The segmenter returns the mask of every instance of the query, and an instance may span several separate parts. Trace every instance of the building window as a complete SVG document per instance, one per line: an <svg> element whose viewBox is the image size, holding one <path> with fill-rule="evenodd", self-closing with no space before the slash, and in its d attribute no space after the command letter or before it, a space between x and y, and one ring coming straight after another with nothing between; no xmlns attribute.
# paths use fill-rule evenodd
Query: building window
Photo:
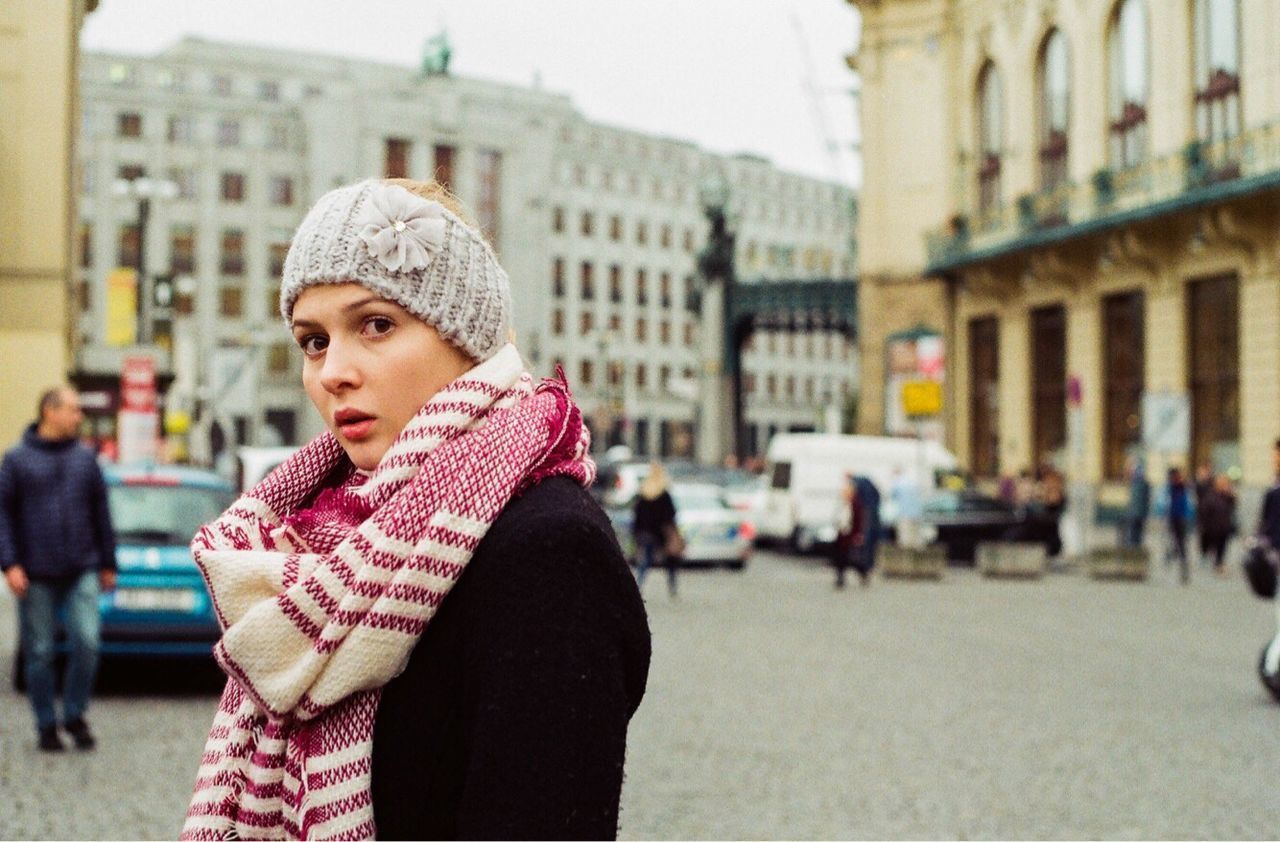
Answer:
<svg viewBox="0 0 1280 842"><path fill-rule="evenodd" d="M615 334L619 334L622 329L621 315L614 313L609 315L608 326L609 330Z"/></svg>
<svg viewBox="0 0 1280 842"><path fill-rule="evenodd" d="M641 268L636 271L636 303L640 306L646 306L648 301L647 292L647 273L645 269Z"/></svg>
<svg viewBox="0 0 1280 842"><path fill-rule="evenodd" d="M141 137L142 131L142 118L140 114L136 112L121 112L117 118L117 136L123 138L137 138Z"/></svg>
<svg viewBox="0 0 1280 842"><path fill-rule="evenodd" d="M168 121L167 136L168 141L172 143L190 143L193 139L193 121L191 117L186 115L176 115L170 117Z"/></svg>
<svg viewBox="0 0 1280 842"><path fill-rule="evenodd" d="M985 215L992 212L999 206L1001 198L1000 179L1001 172L1002 120L1001 86L995 64L988 59L980 72L978 84L978 115L979 149L977 178L978 184L979 212Z"/></svg>
<svg viewBox="0 0 1280 842"><path fill-rule="evenodd" d="M691 253L694 251L694 231L690 228L684 229L683 244L684 251Z"/></svg>
<svg viewBox="0 0 1280 842"><path fill-rule="evenodd" d="M610 361L606 367L606 379L608 386L615 387L621 385L625 375L625 368L621 361Z"/></svg>
<svg viewBox="0 0 1280 842"><path fill-rule="evenodd" d="M232 120L225 119L219 121L217 133L217 142L220 147L232 147L239 146L241 141L241 124L236 120Z"/></svg>
<svg viewBox="0 0 1280 842"><path fill-rule="evenodd" d="M1145 380L1144 357L1144 295L1138 292L1107 296L1103 302L1105 378L1104 437L1104 468L1107 479L1124 479L1127 458L1139 448L1141 440L1141 406Z"/></svg>
<svg viewBox="0 0 1280 842"><path fill-rule="evenodd" d="M1149 91L1149 39L1145 0L1122 0L1111 23L1108 35L1110 147L1110 161L1113 169L1125 169L1138 163L1146 156L1147 140L1147 103Z"/></svg>
<svg viewBox="0 0 1280 842"><path fill-rule="evenodd" d="M1066 442L1066 321L1065 310L1061 305L1035 309L1031 314L1032 394L1033 423L1032 446L1033 464L1038 468L1046 465L1057 464L1060 453Z"/></svg>
<svg viewBox="0 0 1280 842"><path fill-rule="evenodd" d="M623 296L622 271L621 265L614 264L609 267L609 299L611 303L617 304L622 302Z"/></svg>
<svg viewBox="0 0 1280 842"><path fill-rule="evenodd" d="M264 101L274 102L279 100L280 96L280 85L277 81L261 80L258 85L258 98Z"/></svg>
<svg viewBox="0 0 1280 842"><path fill-rule="evenodd" d="M284 150L288 148L290 143L290 130L288 125L281 123L275 123L270 125L268 130L267 147L273 150Z"/></svg>
<svg viewBox="0 0 1280 842"><path fill-rule="evenodd" d="M638 342L647 342L647 320L642 317L637 319L635 325L635 337Z"/></svg>
<svg viewBox="0 0 1280 842"><path fill-rule="evenodd" d="M644 390L648 388L647 367L644 363L637 364L636 373L636 385L638 389Z"/></svg>
<svg viewBox="0 0 1280 842"><path fill-rule="evenodd" d="M565 228L565 213L564 208L560 206L553 207L553 214L552 229L554 233L563 233Z"/></svg>
<svg viewBox="0 0 1280 842"><path fill-rule="evenodd" d="M234 172L223 172L221 176L221 197L223 202L243 202L245 195L245 183L243 174Z"/></svg>
<svg viewBox="0 0 1280 842"><path fill-rule="evenodd" d="M293 204L293 183L292 178L283 176L272 177L270 191L270 200L272 204L280 206L289 206Z"/></svg>
<svg viewBox="0 0 1280 842"><path fill-rule="evenodd" d="M1041 186L1043 190L1050 190L1066 182L1068 176L1069 62L1066 38L1056 27L1047 37L1042 48L1038 71L1040 90L1040 147L1039 151Z"/></svg>
<svg viewBox="0 0 1280 842"><path fill-rule="evenodd" d="M118 243L117 266L129 268L139 268L140 254L140 246L139 227L133 223L126 223L119 227Z"/></svg>
<svg viewBox="0 0 1280 842"><path fill-rule="evenodd" d="M179 225L171 227L170 246L170 271L175 274L193 274L195 270L195 261L196 247L195 230L192 225Z"/></svg>
<svg viewBox="0 0 1280 842"><path fill-rule="evenodd" d="M609 234L611 241L617 242L622 240L623 233L622 217L618 215L611 215L609 225Z"/></svg>
<svg viewBox="0 0 1280 842"><path fill-rule="evenodd" d="M1211 464L1216 472L1239 467L1240 412L1239 391L1240 354L1239 331L1239 285L1237 275L1231 274L1197 281L1191 284L1187 310L1188 332L1187 352L1191 403L1191 460L1194 465Z"/></svg>
<svg viewBox="0 0 1280 842"><path fill-rule="evenodd" d="M169 171L169 179L177 186L177 199L192 200L196 197L196 179L194 171L189 168L174 168Z"/></svg>
<svg viewBox="0 0 1280 842"><path fill-rule="evenodd" d="M244 271L244 235L241 229L223 229L220 248L220 270L222 274L236 276L242 275Z"/></svg>
<svg viewBox="0 0 1280 842"><path fill-rule="evenodd" d="M593 384L594 367L591 360L582 360L580 366L580 371L581 375L580 379L582 384L585 388L591 388Z"/></svg>
<svg viewBox="0 0 1280 842"><path fill-rule="evenodd" d="M478 184L475 211L481 230L494 250L498 250L500 234L501 204L501 172L502 156L500 152L490 149L481 149L477 152Z"/></svg>
<svg viewBox="0 0 1280 842"><path fill-rule="evenodd" d="M581 263L580 272L580 296L582 300L589 301L594 299L594 289L593 266L588 260Z"/></svg>
<svg viewBox="0 0 1280 842"><path fill-rule="evenodd" d="M384 164L383 173L385 178L408 178L409 164L410 144L408 140L396 138L385 138L384 143Z"/></svg>
<svg viewBox="0 0 1280 842"><path fill-rule="evenodd" d="M560 256L553 259L553 297L560 298L564 296L565 262Z"/></svg>
<svg viewBox="0 0 1280 842"><path fill-rule="evenodd" d="M552 314L552 334L556 336L562 336L564 332L564 310L556 308Z"/></svg>
<svg viewBox="0 0 1280 842"><path fill-rule="evenodd" d="M691 321L684 323L684 345L691 347L695 344L696 338L696 323Z"/></svg>
<svg viewBox="0 0 1280 842"><path fill-rule="evenodd" d="M647 223L642 220L637 222L636 227L636 242L640 245L646 245L648 240L647 230Z"/></svg>
<svg viewBox="0 0 1280 842"><path fill-rule="evenodd" d="M1240 94L1240 0L1195 0L1195 64L1196 82L1195 103L1198 138L1208 142L1227 140L1238 135L1241 127Z"/></svg>
<svg viewBox="0 0 1280 842"><path fill-rule="evenodd" d="M669 224L665 224L661 227L660 236L660 244L662 248L666 249L671 247L672 239L672 229Z"/></svg>
<svg viewBox="0 0 1280 842"><path fill-rule="evenodd" d="M670 308L671 304L671 277L669 272L663 272L660 276L660 306L663 308Z"/></svg>
<svg viewBox="0 0 1280 842"><path fill-rule="evenodd" d="M79 252L79 265L83 268L91 268L92 264L92 238L93 224L88 221L81 221L79 228L78 246Z"/></svg>
<svg viewBox="0 0 1280 842"><path fill-rule="evenodd" d="M666 320L661 320L659 327L659 337L660 341L664 346L670 344L671 334L671 326L670 322Z"/></svg>
<svg viewBox="0 0 1280 842"><path fill-rule="evenodd" d="M592 311L584 311L580 313L580 336L588 336L594 328L594 319Z"/></svg>
<svg viewBox="0 0 1280 842"><path fill-rule="evenodd" d="M583 237L591 237L593 233L593 214L589 211L582 211L580 219L580 232Z"/></svg>
<svg viewBox="0 0 1280 842"><path fill-rule="evenodd" d="M452 192L454 181L454 164L455 150L453 146L440 144L433 147L434 166L433 170L435 181Z"/></svg>
<svg viewBox="0 0 1280 842"><path fill-rule="evenodd" d="M994 315L969 321L969 461L976 476L996 477L1000 472L1000 323Z"/></svg>
<svg viewBox="0 0 1280 842"><path fill-rule="evenodd" d="M117 170L117 179L125 181L133 181L144 177L146 173L145 167L137 164L127 164L120 166Z"/></svg>
<svg viewBox="0 0 1280 842"><path fill-rule="evenodd" d="M238 318L242 316L243 296L241 288L237 286L221 286L219 300L219 310L221 315L228 318Z"/></svg>
<svg viewBox="0 0 1280 842"><path fill-rule="evenodd" d="M270 244L269 249L269 274L274 280L282 277L289 248L289 242L275 242Z"/></svg>
<svg viewBox="0 0 1280 842"><path fill-rule="evenodd" d="M221 96L228 96L232 94L233 90L233 86L231 78L225 75L217 75L213 77L211 88L214 93Z"/></svg>
<svg viewBox="0 0 1280 842"><path fill-rule="evenodd" d="M294 346L292 343L280 342L272 344L269 348L268 367L271 372L277 374L284 374L289 372L293 367L292 355Z"/></svg>

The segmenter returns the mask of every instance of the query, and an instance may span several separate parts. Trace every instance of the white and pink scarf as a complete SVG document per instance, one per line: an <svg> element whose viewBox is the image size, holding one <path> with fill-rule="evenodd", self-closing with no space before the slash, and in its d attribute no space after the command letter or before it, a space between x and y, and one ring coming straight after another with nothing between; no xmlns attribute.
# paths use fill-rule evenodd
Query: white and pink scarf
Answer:
<svg viewBox="0 0 1280 842"><path fill-rule="evenodd" d="M206 743L182 839L364 839L376 835L371 797L372 737L381 688L404 669L414 646L497 516L514 496L546 476L567 475L586 485L594 479L588 432L563 380L548 380L535 387L515 348L510 345L436 394L407 425L370 476L354 475L340 488L331 487L345 460L339 442L328 432L309 443L196 536L191 548L208 584L224 634L213 653L230 677Z"/></svg>

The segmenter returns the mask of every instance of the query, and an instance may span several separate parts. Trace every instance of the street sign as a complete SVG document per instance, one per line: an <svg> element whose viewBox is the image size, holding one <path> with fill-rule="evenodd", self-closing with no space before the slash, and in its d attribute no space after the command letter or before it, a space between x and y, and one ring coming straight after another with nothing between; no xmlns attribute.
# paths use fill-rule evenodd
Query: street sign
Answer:
<svg viewBox="0 0 1280 842"><path fill-rule="evenodd" d="M137 337L138 272L131 268L118 268L108 273L106 281L106 332L105 337L108 346L123 347L135 344Z"/></svg>
<svg viewBox="0 0 1280 842"><path fill-rule="evenodd" d="M901 388L901 395L903 410L908 417L927 417L939 415L942 410L942 388L939 382L931 380L916 380L904 382Z"/></svg>
<svg viewBox="0 0 1280 842"><path fill-rule="evenodd" d="M159 424L155 363L151 357L140 355L125 356L122 362L121 387L121 409L118 415L117 430L118 459L122 463L156 459Z"/></svg>
<svg viewBox="0 0 1280 842"><path fill-rule="evenodd" d="M1142 430L1144 447L1149 450L1164 453L1186 453L1190 448L1190 402L1187 394L1170 392L1145 393L1142 403Z"/></svg>

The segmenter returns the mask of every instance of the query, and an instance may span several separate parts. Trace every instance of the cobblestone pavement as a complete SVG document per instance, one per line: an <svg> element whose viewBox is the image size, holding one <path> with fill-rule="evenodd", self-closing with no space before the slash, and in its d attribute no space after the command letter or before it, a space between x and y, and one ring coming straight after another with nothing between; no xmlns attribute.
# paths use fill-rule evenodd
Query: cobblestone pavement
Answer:
<svg viewBox="0 0 1280 842"><path fill-rule="evenodd" d="M989 581L955 570L941 583L874 582L870 588L833 592L829 573L815 562L761 552L745 573L695 572L682 577L680 601L668 601L660 575L645 582L655 643L648 696L632 724L621 827L623 838L948 838L1093 837L1270 838L1280 826L1280 708L1268 700L1253 674L1258 651L1274 630L1274 613L1236 580L1216 581L1201 572L1191 588L1178 588L1164 571L1149 584L1103 584L1065 573L1036 582ZM8 686L14 624L12 599L0 596L0 799L0 838L172 838L177 832L217 694L210 684L160 668L117 675L115 690L97 699L90 716L102 742L97 753L49 757L35 751L28 708Z"/></svg>

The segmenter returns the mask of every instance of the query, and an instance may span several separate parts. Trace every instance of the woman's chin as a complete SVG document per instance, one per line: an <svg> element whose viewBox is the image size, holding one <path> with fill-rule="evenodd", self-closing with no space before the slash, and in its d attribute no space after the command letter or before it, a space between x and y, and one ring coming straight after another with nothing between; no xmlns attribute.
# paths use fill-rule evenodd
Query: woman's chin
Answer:
<svg viewBox="0 0 1280 842"><path fill-rule="evenodd" d="M340 434L338 438L348 458L358 469L366 471L373 471L377 466L388 448L387 445L369 441L359 442L353 442L345 441Z"/></svg>

